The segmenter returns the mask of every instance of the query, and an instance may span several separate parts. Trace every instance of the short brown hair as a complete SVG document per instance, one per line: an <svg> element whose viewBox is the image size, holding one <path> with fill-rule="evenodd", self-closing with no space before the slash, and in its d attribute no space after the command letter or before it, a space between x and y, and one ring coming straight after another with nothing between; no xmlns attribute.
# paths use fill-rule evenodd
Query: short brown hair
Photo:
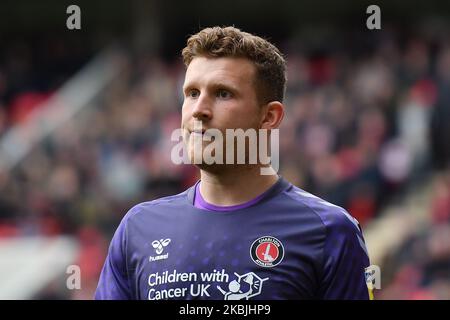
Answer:
<svg viewBox="0 0 450 320"><path fill-rule="evenodd" d="M213 27L204 29L192 36L187 40L187 45L182 51L183 62L187 67L196 56L217 57L241 57L246 58L253 62L256 68L256 90L258 98L261 103L267 103L271 101L283 101L285 91L286 79L286 63L284 58L278 49L268 41L262 38L240 30L234 27Z"/></svg>

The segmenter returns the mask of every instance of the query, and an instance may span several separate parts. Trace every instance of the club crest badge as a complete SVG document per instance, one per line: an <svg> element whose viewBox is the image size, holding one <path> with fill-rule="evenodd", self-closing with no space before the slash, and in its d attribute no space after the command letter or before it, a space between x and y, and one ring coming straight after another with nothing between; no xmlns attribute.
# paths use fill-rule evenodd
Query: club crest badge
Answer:
<svg viewBox="0 0 450 320"><path fill-rule="evenodd" d="M270 236L265 236L259 238L252 243L250 250L250 255L253 261L258 265L262 267L273 267L279 264L283 260L284 254L284 248L281 242L277 238Z"/></svg>

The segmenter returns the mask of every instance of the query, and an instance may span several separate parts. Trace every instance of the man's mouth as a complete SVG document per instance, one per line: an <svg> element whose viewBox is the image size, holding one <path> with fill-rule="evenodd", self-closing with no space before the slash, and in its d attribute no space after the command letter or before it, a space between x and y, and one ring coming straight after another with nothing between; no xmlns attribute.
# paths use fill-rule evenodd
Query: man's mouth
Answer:
<svg viewBox="0 0 450 320"><path fill-rule="evenodd" d="M188 130L189 134L189 136L196 137L194 136L204 137L208 138L209 136L214 142L215 138L213 134L212 136L211 133L207 131L207 129L201 129L196 130Z"/></svg>
<svg viewBox="0 0 450 320"><path fill-rule="evenodd" d="M189 133L192 134L198 134L202 135L206 133L204 132L207 130L203 129L201 130L189 130Z"/></svg>

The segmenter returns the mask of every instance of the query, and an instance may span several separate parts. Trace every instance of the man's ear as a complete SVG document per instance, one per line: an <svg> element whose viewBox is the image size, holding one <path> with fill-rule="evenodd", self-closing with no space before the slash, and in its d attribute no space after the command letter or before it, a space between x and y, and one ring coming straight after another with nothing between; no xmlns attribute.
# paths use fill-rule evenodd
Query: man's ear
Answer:
<svg viewBox="0 0 450 320"><path fill-rule="evenodd" d="M263 129L269 129L267 130L278 128L284 116L284 106L281 102L277 101L273 101L263 106L262 114L261 127Z"/></svg>

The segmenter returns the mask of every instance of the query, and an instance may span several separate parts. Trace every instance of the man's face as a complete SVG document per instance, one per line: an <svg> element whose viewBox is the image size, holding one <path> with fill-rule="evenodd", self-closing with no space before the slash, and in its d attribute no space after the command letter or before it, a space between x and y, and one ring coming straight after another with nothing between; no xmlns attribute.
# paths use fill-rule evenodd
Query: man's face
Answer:
<svg viewBox="0 0 450 320"><path fill-rule="evenodd" d="M239 128L246 130L250 128L259 129L261 119L261 106L259 106L255 87L255 80L256 67L248 60L244 58L233 58L229 57L217 58L196 57L192 60L187 69L183 88L184 100L182 111L182 129L186 129L184 138L191 160L194 146L193 139L196 134L191 134L194 128L194 120L202 121L202 130L215 128L221 131L225 140L225 130ZM210 142L204 142L204 147Z"/></svg>

